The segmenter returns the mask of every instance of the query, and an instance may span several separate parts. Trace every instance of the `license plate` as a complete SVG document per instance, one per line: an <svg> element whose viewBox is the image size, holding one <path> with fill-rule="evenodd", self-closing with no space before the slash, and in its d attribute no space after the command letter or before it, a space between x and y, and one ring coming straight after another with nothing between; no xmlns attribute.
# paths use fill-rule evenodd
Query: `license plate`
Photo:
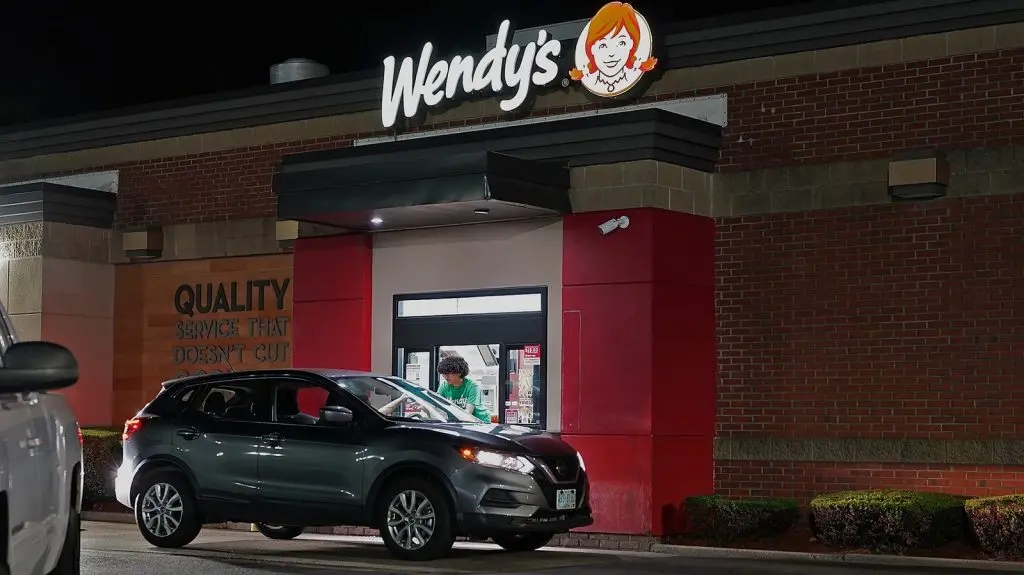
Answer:
<svg viewBox="0 0 1024 575"><path fill-rule="evenodd" d="M556 510L571 510L576 508L577 504L577 498L575 489L556 490Z"/></svg>

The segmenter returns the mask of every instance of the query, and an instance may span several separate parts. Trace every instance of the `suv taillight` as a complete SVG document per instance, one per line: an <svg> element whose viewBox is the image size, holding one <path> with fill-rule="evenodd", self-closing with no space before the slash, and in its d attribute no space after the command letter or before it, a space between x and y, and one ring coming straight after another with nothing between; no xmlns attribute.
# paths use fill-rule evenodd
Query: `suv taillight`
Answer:
<svg viewBox="0 0 1024 575"><path fill-rule="evenodd" d="M79 426L76 421L75 425L76 429L76 433L80 444L80 446L84 446L84 437L83 432L80 426Z"/></svg>
<svg viewBox="0 0 1024 575"><path fill-rule="evenodd" d="M143 418L133 418L126 421L124 425L124 429L122 435L122 440L128 440L131 436L133 434L141 428L145 419Z"/></svg>

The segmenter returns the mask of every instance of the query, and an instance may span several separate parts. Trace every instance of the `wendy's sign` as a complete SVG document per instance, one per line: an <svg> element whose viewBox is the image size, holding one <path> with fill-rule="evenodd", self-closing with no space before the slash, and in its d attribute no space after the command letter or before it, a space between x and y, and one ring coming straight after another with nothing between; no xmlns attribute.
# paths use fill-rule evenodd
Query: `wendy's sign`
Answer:
<svg viewBox="0 0 1024 575"><path fill-rule="evenodd" d="M566 54L561 41L553 37L544 29L539 30L535 39L523 45L509 44L511 23L507 19L499 25L495 46L478 59L468 55L457 55L447 60L433 60L434 46L428 42L423 46L418 61L406 56L399 65L394 56L385 57L381 112L383 127L392 127L401 119L411 119L421 113L421 106L429 108L461 97L498 95L500 110L513 112L523 107L537 89L559 83L564 87L577 80L591 94L604 98L623 96L634 88L646 72L653 70L658 60L652 56L653 42L650 28L645 18L629 4L615 1L605 4L588 22L577 41L572 54ZM572 71L564 72L571 66L562 61L571 56Z"/></svg>

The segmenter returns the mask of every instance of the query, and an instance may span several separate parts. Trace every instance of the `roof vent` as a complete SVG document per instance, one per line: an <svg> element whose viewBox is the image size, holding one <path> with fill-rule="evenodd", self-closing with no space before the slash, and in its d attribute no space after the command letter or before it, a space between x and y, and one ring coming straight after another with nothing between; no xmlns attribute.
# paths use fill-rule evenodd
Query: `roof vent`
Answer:
<svg viewBox="0 0 1024 575"><path fill-rule="evenodd" d="M278 84L299 81L322 77L329 75L329 69L324 65L308 59L302 58L293 58L270 67L270 84Z"/></svg>

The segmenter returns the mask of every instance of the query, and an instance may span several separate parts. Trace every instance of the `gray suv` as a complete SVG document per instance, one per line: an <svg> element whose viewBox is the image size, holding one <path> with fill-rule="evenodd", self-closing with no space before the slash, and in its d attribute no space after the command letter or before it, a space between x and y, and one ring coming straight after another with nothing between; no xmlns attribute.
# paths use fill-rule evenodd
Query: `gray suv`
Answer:
<svg viewBox="0 0 1024 575"><path fill-rule="evenodd" d="M203 525L228 521L254 523L265 536L277 539L295 538L307 527L343 525L376 527L391 553L409 560L431 560L448 553L456 537L489 538L507 550L528 551L545 546L555 534L592 524L587 476L583 457L564 441L550 434L522 427L484 424L441 396L396 377L351 371L290 369L238 372L189 377L165 382L160 393L123 427L123 461L116 478L117 500L133 510L143 538L158 547L181 547L193 541Z"/></svg>

